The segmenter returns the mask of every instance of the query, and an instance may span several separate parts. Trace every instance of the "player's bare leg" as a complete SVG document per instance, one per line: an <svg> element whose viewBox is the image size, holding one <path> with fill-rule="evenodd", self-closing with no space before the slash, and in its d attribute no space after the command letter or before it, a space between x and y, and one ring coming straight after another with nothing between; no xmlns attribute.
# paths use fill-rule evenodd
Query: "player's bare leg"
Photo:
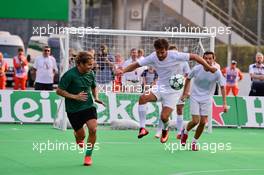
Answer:
<svg viewBox="0 0 264 175"><path fill-rule="evenodd" d="M188 123L186 128L188 132L197 125L200 121L200 116L196 115L193 115L192 118L192 120Z"/></svg>
<svg viewBox="0 0 264 175"><path fill-rule="evenodd" d="M96 119L92 119L88 121L87 120L87 125L89 133L89 134L88 138L87 143L90 143L93 147L96 141L96 133L97 125L97 121Z"/></svg>
<svg viewBox="0 0 264 175"><path fill-rule="evenodd" d="M169 135L169 129L168 131L169 123L169 117L171 114L173 110L172 108L164 106L163 108L162 106L162 109L161 116L160 116L163 123L162 135L161 136L160 141L161 143L165 143L168 139Z"/></svg>
<svg viewBox="0 0 264 175"><path fill-rule="evenodd" d="M76 142L79 146L79 147L83 148L84 146L85 133L85 129L83 127L81 128L77 131L74 131L74 135L76 140Z"/></svg>
<svg viewBox="0 0 264 175"><path fill-rule="evenodd" d="M176 126L177 130L178 134L177 132L176 137L177 139L181 139L181 134L183 122L183 110L184 104L180 104L176 106L177 111L176 112L177 116L176 121ZM162 132L163 124L162 120L160 119L158 123L157 131L155 136L156 138L160 138Z"/></svg>
<svg viewBox="0 0 264 175"><path fill-rule="evenodd" d="M95 119L91 119L86 122L86 124L88 128L89 134L87 142L87 148L84 161L84 165L88 166L92 164L92 160L91 157L93 148L96 141L96 136L97 120Z"/></svg>
<svg viewBox="0 0 264 175"><path fill-rule="evenodd" d="M157 99L155 95L151 92L147 92L143 94L142 94L139 99L138 111L139 115L140 124L140 128L138 136L138 138L141 138L145 136L149 133L145 128L146 116L146 104L149 102L153 102L157 101Z"/></svg>
<svg viewBox="0 0 264 175"><path fill-rule="evenodd" d="M176 121L176 125L177 131L176 138L179 139L181 138L181 134L183 123L183 112L184 104L178 104L176 107L176 112L177 116Z"/></svg>
<svg viewBox="0 0 264 175"><path fill-rule="evenodd" d="M202 134L207 121L207 116L201 116L201 118L198 126L195 133L192 143L192 150L194 151L198 151L198 149L197 144L196 144L198 140Z"/></svg>
<svg viewBox="0 0 264 175"><path fill-rule="evenodd" d="M182 130L181 139L181 144L184 146L186 143L187 138L188 140L188 132L197 125L200 121L200 116L196 115L193 115L192 118L193 119L189 122L188 123L186 126L186 128Z"/></svg>
<svg viewBox="0 0 264 175"><path fill-rule="evenodd" d="M200 139L199 138L201 135L203 131L206 124L207 118L207 116L201 116L201 118L198 126L196 130L194 138L196 139Z"/></svg>

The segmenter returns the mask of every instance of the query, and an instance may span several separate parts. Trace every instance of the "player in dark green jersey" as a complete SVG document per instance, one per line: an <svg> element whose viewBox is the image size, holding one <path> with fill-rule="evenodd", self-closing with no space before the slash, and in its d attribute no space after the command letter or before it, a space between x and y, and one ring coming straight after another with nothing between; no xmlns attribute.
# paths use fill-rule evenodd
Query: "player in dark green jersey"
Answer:
<svg viewBox="0 0 264 175"><path fill-rule="evenodd" d="M81 147L85 146L84 142L85 136L85 129L82 127L86 124L89 130L89 134L86 146L86 152L84 161L84 165L91 165L92 161L91 156L94 145L96 141L97 114L96 109L94 105L94 101L100 104L104 105L102 101L98 97L98 91L96 85L95 76L92 70L94 63L94 59L92 55L87 52L80 52L77 57L76 62L76 66L67 71L62 77L59 83L57 90L57 94L65 98L65 104L67 115L72 126L74 130L74 134L76 139L76 143Z"/></svg>

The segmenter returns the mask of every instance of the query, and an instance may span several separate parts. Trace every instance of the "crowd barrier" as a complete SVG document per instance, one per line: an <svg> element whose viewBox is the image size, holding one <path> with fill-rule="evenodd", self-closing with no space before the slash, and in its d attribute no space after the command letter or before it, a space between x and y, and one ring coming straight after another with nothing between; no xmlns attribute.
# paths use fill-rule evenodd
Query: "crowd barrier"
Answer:
<svg viewBox="0 0 264 175"><path fill-rule="evenodd" d="M0 93L0 122L2 123L6 122L10 123L14 122L37 123L53 123L55 117L63 115L63 110L59 96L53 91L23 91L1 90ZM246 96L236 97L227 97L227 103L229 109L227 113L223 113L222 102L222 96L214 96L212 103L212 112L213 126L225 127L226 126L245 127L264 128L264 97L250 97ZM118 119L129 119L138 121L139 119L137 110L139 94L117 93L108 93L102 94L101 92L100 97L105 103L105 106L97 105L98 115L98 123L109 123L113 120ZM161 112L161 103L147 103L147 117L146 124L151 125L156 125L158 121L160 110ZM190 120L189 105L187 100L184 110L184 120ZM175 119L175 112L172 113L171 120Z"/></svg>

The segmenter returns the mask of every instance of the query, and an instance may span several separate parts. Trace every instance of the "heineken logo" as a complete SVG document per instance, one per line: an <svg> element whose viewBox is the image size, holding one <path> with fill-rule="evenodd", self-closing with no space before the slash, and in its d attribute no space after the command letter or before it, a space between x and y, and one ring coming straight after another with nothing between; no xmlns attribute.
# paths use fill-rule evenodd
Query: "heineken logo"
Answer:
<svg viewBox="0 0 264 175"><path fill-rule="evenodd" d="M0 122L38 122L53 123L54 119L55 118L64 114L64 109L61 105L61 99L57 96L55 92L23 91L10 91L6 90L4 91L0 91ZM224 126L238 126L236 125L247 127L264 127L264 97L227 97L227 102L229 109L227 113L223 113L222 101L222 97L218 96L215 96L212 106L213 125ZM101 105L97 106L98 116L98 123L109 123L113 120L118 119L129 119L139 121L138 110L138 104L139 94L119 93L106 93L108 94L101 93L100 98L105 102L106 106ZM161 103L147 103L147 117L146 124L157 124L161 110ZM191 119L189 107L189 103L186 103L184 111L184 120L189 120ZM173 111L172 118L175 119L176 112Z"/></svg>
<svg viewBox="0 0 264 175"><path fill-rule="evenodd" d="M59 106L61 101L55 92L49 92L45 91L41 92L33 91L27 91L23 92L19 91L0 91L0 122L15 122L19 121L26 122L45 122L52 123L57 113L58 106Z"/></svg>

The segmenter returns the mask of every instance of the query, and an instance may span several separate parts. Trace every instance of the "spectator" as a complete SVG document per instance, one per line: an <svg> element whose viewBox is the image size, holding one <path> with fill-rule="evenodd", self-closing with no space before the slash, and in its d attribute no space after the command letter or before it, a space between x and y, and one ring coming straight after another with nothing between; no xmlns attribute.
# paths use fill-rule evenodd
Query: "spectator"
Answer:
<svg viewBox="0 0 264 175"><path fill-rule="evenodd" d="M120 71L122 68L123 63L123 59L120 53L117 53L115 56L115 66L114 64L115 68L114 66L115 74L118 74L116 75L115 75L113 85L113 91L116 92L120 92L122 89L122 76L120 75L118 75L119 69Z"/></svg>
<svg viewBox="0 0 264 175"><path fill-rule="evenodd" d="M138 52L138 59L140 59L144 58L144 50L143 49L139 49Z"/></svg>
<svg viewBox="0 0 264 175"><path fill-rule="evenodd" d="M242 80L243 79L243 75L239 68L237 68L237 62L234 60L232 60L231 65L230 67L227 67L222 70L223 75L226 79L226 95L229 95L230 91L232 90L233 95L236 96L238 95L239 90L238 86L238 82Z"/></svg>
<svg viewBox="0 0 264 175"><path fill-rule="evenodd" d="M178 51L178 48L174 45L170 45L168 49L169 50L173 50Z"/></svg>
<svg viewBox="0 0 264 175"><path fill-rule="evenodd" d="M14 90L18 90L20 87L22 91L26 89L26 83L28 76L27 77L28 69L28 62L26 57L25 57L23 48L19 48L18 51L18 55L13 58L14 72Z"/></svg>
<svg viewBox="0 0 264 175"><path fill-rule="evenodd" d="M95 56L95 50L91 48L89 48L87 49L88 53L90 53L94 58Z"/></svg>
<svg viewBox="0 0 264 175"><path fill-rule="evenodd" d="M219 64L216 62L216 58L214 58L213 67L214 65L217 69L221 70L221 68L220 64ZM214 95L219 95L219 86L217 82L216 85ZM215 57L215 55L212 56Z"/></svg>
<svg viewBox="0 0 264 175"><path fill-rule="evenodd" d="M139 91L136 89L140 88L141 90L141 76L142 72L146 69L145 67L141 67L134 70L134 71L123 74L122 79L122 85L126 87L125 88L126 92L134 92ZM138 54L137 49L133 48L132 48L130 52L130 58L125 61L123 65L123 68L126 67L132 63L136 62L138 59ZM142 91L140 90L141 91L137 93L139 93Z"/></svg>
<svg viewBox="0 0 264 175"><path fill-rule="evenodd" d="M2 89L2 90L6 88L6 74L5 74L8 68L8 64L7 63L3 58L3 55L0 51L0 89Z"/></svg>
<svg viewBox="0 0 264 175"><path fill-rule="evenodd" d="M27 61L29 65L31 61L31 55L28 54L27 57Z"/></svg>
<svg viewBox="0 0 264 175"><path fill-rule="evenodd" d="M105 89L107 85L111 85L109 86L112 87L111 82L112 84L113 76L113 70L114 66L113 61L114 63L113 57L110 55L109 55L107 46L105 45L101 45L100 48L99 52L97 55L96 62L97 66L96 75L96 81L99 85Z"/></svg>
<svg viewBox="0 0 264 175"><path fill-rule="evenodd" d="M69 69L70 69L76 66L76 58L77 54L75 50L71 48L70 50L69 48ZM63 66L64 65L60 66L63 67Z"/></svg>
<svg viewBox="0 0 264 175"><path fill-rule="evenodd" d="M144 70L141 76L142 76L143 80L142 79L143 84L143 88L145 92L146 91L155 85L156 85L156 83L158 79L158 75L155 69L151 66L149 66L148 69Z"/></svg>
<svg viewBox="0 0 264 175"><path fill-rule="evenodd" d="M34 73L34 69L32 72L33 66L33 65L31 61L31 55L29 54L27 55L28 69L28 76L27 83L28 87L33 87L34 85L35 76Z"/></svg>
<svg viewBox="0 0 264 175"><path fill-rule="evenodd" d="M255 63L250 65L249 68L249 73L252 81L251 88L249 95L250 96L264 96L264 73L263 54L259 52L256 55L256 61Z"/></svg>
<svg viewBox="0 0 264 175"><path fill-rule="evenodd" d="M55 58L49 54L51 50L49 46L45 46L43 49L43 55L36 58L34 63L33 66L34 70L35 68L36 75L35 86L35 90L53 90L54 77L55 73L58 73L58 70Z"/></svg>
<svg viewBox="0 0 264 175"><path fill-rule="evenodd" d="M94 65L92 69L92 70L96 76L96 71L98 67L97 66L96 60L95 57L96 59L95 50L92 48L88 48L87 51L90 55L91 54L94 59Z"/></svg>

